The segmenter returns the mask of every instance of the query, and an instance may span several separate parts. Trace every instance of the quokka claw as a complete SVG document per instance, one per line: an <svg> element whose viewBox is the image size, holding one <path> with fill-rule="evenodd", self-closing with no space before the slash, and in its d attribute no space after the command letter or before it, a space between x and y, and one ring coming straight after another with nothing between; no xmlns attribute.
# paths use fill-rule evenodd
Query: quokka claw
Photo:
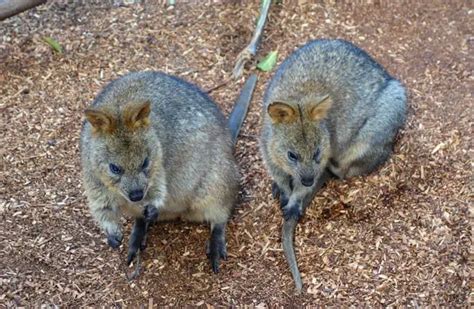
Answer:
<svg viewBox="0 0 474 309"><path fill-rule="evenodd" d="M226 261L227 261L228 258L226 249L225 244L224 246L220 248L220 258Z"/></svg>
<svg viewBox="0 0 474 309"><path fill-rule="evenodd" d="M289 199L286 194L282 193L280 193L280 206L282 209L286 207L289 201Z"/></svg>
<svg viewBox="0 0 474 309"><path fill-rule="evenodd" d="M210 261L212 270L215 274L219 272L219 263L221 259L226 260L227 260L227 254L225 242L224 244L223 241L219 241L213 242L211 241L207 246L206 253Z"/></svg>
<svg viewBox="0 0 474 309"><path fill-rule="evenodd" d="M147 237L145 234L145 236L142 240L140 246L140 250L143 251L146 249L147 245Z"/></svg>
<svg viewBox="0 0 474 309"><path fill-rule="evenodd" d="M211 261L211 265L212 269L215 274L219 273L219 258L212 258Z"/></svg>
<svg viewBox="0 0 474 309"><path fill-rule="evenodd" d="M149 223L153 223L157 220L158 216L158 210L154 206L148 205L145 208L144 213L145 221Z"/></svg>
<svg viewBox="0 0 474 309"><path fill-rule="evenodd" d="M137 255L138 249L129 249L129 251L127 257L127 266L131 266L130 265L133 261Z"/></svg>
<svg viewBox="0 0 474 309"><path fill-rule="evenodd" d="M281 192L279 187L276 182L273 182L272 185L272 196L274 199L278 199L280 196L280 192Z"/></svg>
<svg viewBox="0 0 474 309"><path fill-rule="evenodd" d="M107 237L107 242L110 247L114 249L118 248L121 245L123 237L121 234L108 234Z"/></svg>
<svg viewBox="0 0 474 309"><path fill-rule="evenodd" d="M129 247L127 260L127 264L130 265L137 255L138 252L143 246L146 242L147 224L144 218L138 218L135 222L132 231L129 242Z"/></svg>
<svg viewBox="0 0 474 309"><path fill-rule="evenodd" d="M282 208L286 206L289 200L288 196L282 191L276 182L273 182L272 185L272 197L275 199L279 199L280 201L280 205Z"/></svg>

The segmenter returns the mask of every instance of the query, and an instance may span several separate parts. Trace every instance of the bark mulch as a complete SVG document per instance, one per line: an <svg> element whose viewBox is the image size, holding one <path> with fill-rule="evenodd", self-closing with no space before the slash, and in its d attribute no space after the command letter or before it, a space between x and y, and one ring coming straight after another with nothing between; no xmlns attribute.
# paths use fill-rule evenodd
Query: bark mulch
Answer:
<svg viewBox="0 0 474 309"><path fill-rule="evenodd" d="M272 6L259 54L263 56L272 50L279 50L279 63L295 48L314 38L337 37L353 41L371 54L407 86L409 97L409 117L392 157L383 167L369 176L331 182L320 192L297 230L296 248L305 287L303 295L293 295L293 283L280 246L281 213L269 190L271 182L264 168L258 150L262 92L272 73L259 73L259 82L236 152L242 171L241 201L228 229L229 261L223 262L218 276L211 273L205 254L206 226L181 223L158 224L152 229L148 247L143 256L144 270L138 279L129 283L124 277L127 242L117 251L110 249L89 214L81 183L78 141L84 109L107 82L129 71L160 70L180 76L209 90L229 78L237 55L250 39L258 13L259 1L232 4L188 3L169 8L150 0L133 5L113 6L111 1L53 1L0 23L0 126L1 130L0 203L0 303L7 306L60 305L66 307L108 305L122 306L155 305L251 305L262 307L271 305L404 306L415 307L432 305L467 308L473 285L470 276L472 261L470 256L472 208L473 64L473 43L472 30L474 11L471 1L393 1L358 1L354 4L332 1L304 1L300 6L289 0ZM243 83L243 79L214 90L211 95L227 114ZM52 37L62 45L64 52L58 55L44 41L44 37ZM254 62L247 66L246 75L255 70ZM127 237L132 223L128 219L125 231Z"/></svg>

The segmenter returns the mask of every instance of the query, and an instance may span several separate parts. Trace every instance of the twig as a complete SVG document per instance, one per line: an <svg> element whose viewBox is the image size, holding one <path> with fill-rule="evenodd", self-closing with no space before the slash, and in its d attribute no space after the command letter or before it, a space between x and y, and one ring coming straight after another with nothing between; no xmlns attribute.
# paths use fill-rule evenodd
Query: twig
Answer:
<svg viewBox="0 0 474 309"><path fill-rule="evenodd" d="M228 79L226 80L225 80L219 84L207 90L206 89L206 93L208 93L208 94L216 90L221 88L226 85L232 80Z"/></svg>
<svg viewBox="0 0 474 309"><path fill-rule="evenodd" d="M259 44L268 14L271 3L271 0L264 0L260 10L260 14L254 34L250 43L245 49L241 51L237 58L237 60L233 70L232 77L235 80L239 79L243 73L243 69L247 61L251 60L256 54L258 44Z"/></svg>

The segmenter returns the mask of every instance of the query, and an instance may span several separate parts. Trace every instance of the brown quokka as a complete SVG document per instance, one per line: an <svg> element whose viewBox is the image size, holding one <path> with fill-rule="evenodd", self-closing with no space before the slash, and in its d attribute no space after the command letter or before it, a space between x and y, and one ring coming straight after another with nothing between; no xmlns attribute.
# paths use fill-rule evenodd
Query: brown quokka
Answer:
<svg viewBox="0 0 474 309"><path fill-rule="evenodd" d="M239 172L233 153L234 144L247 110L256 81L256 75L249 79L227 122L224 116L214 102L196 86L176 77L159 72L140 72L126 75L110 83L97 97L93 103L85 112L86 118L81 135L81 154L84 185L92 215L105 232L109 245L115 249L120 245L123 237L120 221L122 214L132 216L135 220L129 243L127 263L131 264L139 250L144 250L148 225L155 220L161 221L179 219L210 224L210 239L207 252L214 272L218 272L220 258L226 258L225 228L235 204L239 189Z"/></svg>
<svg viewBox="0 0 474 309"><path fill-rule="evenodd" d="M263 107L263 127L261 133L261 149L265 163L273 179L272 193L275 197L279 196L284 218L282 233L283 249L298 291L302 289L302 281L297 265L293 245L294 230L298 221L318 190L331 175L339 178L343 178L370 173L389 157L396 133L405 121L406 105L405 88L393 78L374 60L365 52L347 41L322 39L310 42L293 53L282 63L266 90Z"/></svg>

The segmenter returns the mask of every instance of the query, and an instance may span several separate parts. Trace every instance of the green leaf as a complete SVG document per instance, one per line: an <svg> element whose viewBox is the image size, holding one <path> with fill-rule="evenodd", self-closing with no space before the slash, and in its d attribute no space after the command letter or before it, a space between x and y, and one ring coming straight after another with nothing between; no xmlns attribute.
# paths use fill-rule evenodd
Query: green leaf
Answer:
<svg viewBox="0 0 474 309"><path fill-rule="evenodd" d="M60 54L64 53L63 52L63 50L61 46L57 41L50 37L44 37L43 40L55 51Z"/></svg>
<svg viewBox="0 0 474 309"><path fill-rule="evenodd" d="M278 53L278 51L271 51L268 55L257 64L257 68L262 71L267 72L271 71L274 67L277 61Z"/></svg>

